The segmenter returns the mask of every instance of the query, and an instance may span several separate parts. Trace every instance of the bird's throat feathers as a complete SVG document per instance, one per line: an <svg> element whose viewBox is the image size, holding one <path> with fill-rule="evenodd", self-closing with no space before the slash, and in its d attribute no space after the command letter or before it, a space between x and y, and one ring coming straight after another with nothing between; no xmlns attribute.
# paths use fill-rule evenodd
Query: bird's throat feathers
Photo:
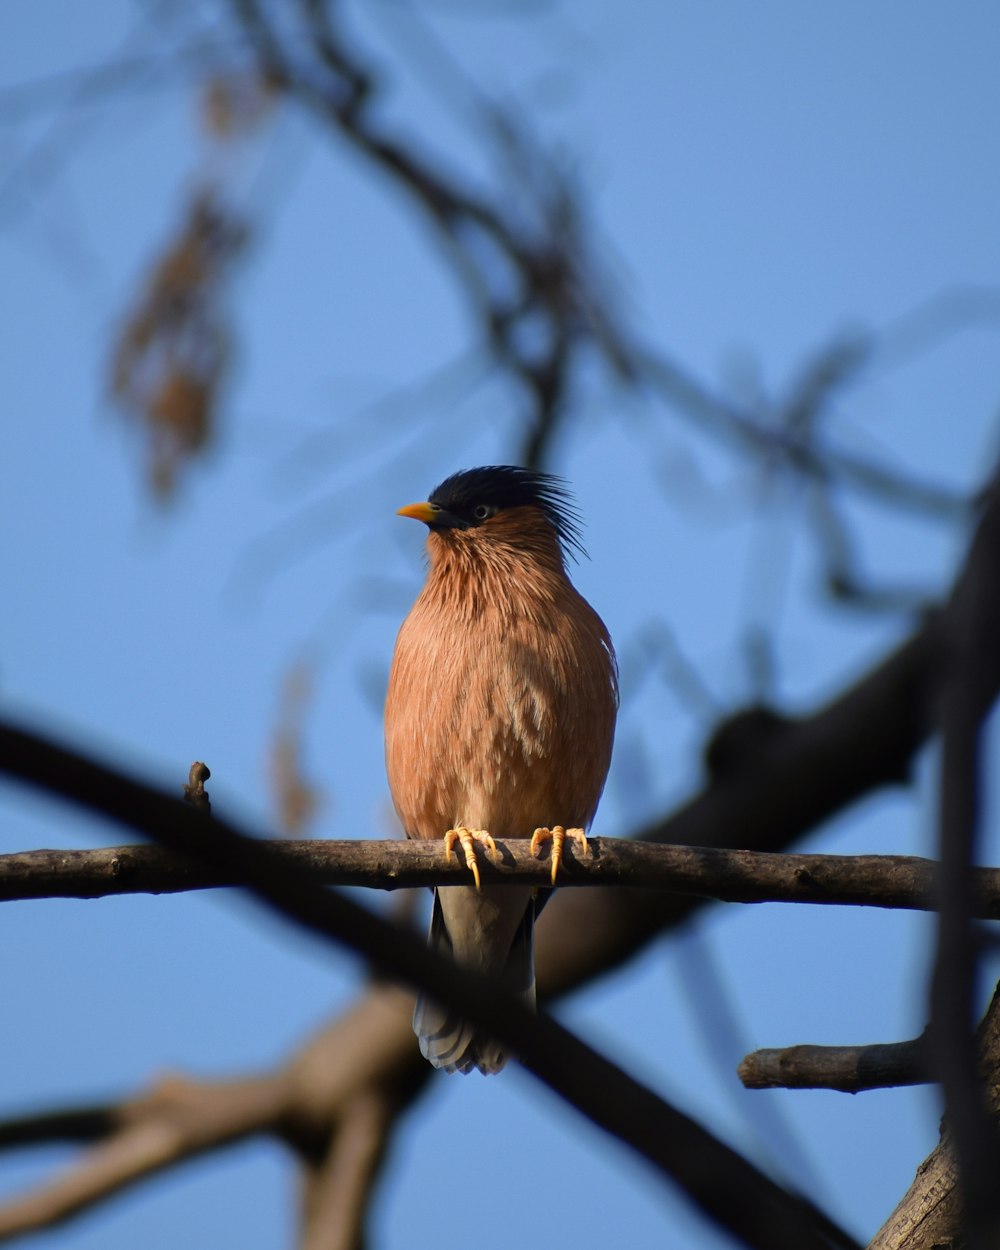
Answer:
<svg viewBox="0 0 1000 1250"><path fill-rule="evenodd" d="M430 531L427 544L430 568L423 595L444 604L462 616L475 616L488 607L505 614L523 611L524 604L553 605L570 587L558 538L547 519L535 508L520 507L506 510L476 528Z"/></svg>

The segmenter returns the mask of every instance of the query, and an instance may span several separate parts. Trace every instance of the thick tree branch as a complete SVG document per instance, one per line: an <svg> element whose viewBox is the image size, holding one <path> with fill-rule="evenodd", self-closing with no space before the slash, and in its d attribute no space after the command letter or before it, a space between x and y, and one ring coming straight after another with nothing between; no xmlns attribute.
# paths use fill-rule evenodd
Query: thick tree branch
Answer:
<svg viewBox="0 0 1000 1250"><path fill-rule="evenodd" d="M870 1243L869 1250L967 1250L968 1242L964 1234L961 1193L954 1141L948 1123L944 1120L939 1145L918 1167L913 1183L889 1218ZM1000 990L995 995L978 1031L978 1070L986 1097L994 1132L1000 1131Z"/></svg>
<svg viewBox="0 0 1000 1250"><path fill-rule="evenodd" d="M712 900L749 903L782 902L924 910L935 907L935 862L909 856L797 854L655 844L624 839L591 838L585 859L570 851L560 868L559 887L629 887ZM75 851L39 850L0 855L0 901L40 898L93 898L136 893L167 893L241 885L235 874L213 869L161 846L135 845ZM264 843L275 858L309 872L313 880L322 884L391 890L468 883L468 869L440 843L375 840L281 840ZM481 860L481 877L492 884L549 886L551 877L547 859L531 856L528 840L496 840L500 861ZM1000 869L982 868L973 871L972 916L1000 920Z"/></svg>

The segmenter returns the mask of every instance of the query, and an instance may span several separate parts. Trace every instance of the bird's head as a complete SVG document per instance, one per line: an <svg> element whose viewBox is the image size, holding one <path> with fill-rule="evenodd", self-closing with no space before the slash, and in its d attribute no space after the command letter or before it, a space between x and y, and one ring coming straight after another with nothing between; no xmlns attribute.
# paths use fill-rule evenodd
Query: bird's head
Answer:
<svg viewBox="0 0 1000 1250"><path fill-rule="evenodd" d="M515 466L487 466L459 472L449 477L434 489L427 501L401 507L397 514L424 522L432 533L447 543L482 549L496 547L551 549L562 563L566 556L584 552L580 539L580 518L567 487L560 477Z"/></svg>

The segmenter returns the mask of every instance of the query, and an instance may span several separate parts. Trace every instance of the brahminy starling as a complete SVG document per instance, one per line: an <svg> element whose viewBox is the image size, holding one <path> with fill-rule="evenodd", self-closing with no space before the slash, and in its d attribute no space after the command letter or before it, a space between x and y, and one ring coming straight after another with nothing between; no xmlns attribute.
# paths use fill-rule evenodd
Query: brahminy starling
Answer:
<svg viewBox="0 0 1000 1250"><path fill-rule="evenodd" d="M609 768L618 703L616 660L606 626L568 579L566 559L581 548L578 513L561 478L513 466L490 466L456 473L437 486L427 501L400 508L399 514L427 524L429 567L426 582L398 634L389 681L385 715L386 762L390 793L407 837L444 840L449 853L458 843L475 884L435 890L429 942L464 966L494 979L533 1006L535 997L533 929L538 899L532 887L482 884L476 846L495 858L494 839L532 838L532 852L551 840L551 880L555 882L567 837L587 851L585 831L594 817ZM413 1024L423 1056L444 1071L496 1073L507 1059L498 1042L428 997L418 997Z"/></svg>

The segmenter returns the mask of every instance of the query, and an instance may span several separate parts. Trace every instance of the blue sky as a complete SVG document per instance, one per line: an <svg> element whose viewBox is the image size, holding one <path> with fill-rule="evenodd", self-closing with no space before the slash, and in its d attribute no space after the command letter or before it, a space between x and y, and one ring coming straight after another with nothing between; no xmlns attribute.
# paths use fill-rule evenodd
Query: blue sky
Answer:
<svg viewBox="0 0 1000 1250"><path fill-rule="evenodd" d="M186 75L93 102L74 100L61 78L28 110L11 86L180 44L191 25L123 1L7 5L0 60L0 255L6 419L0 475L1 692L6 708L172 786L197 756L212 766L214 803L265 832L275 819L267 762L285 674L299 658L314 663L305 766L324 794L317 836L369 836L392 832L382 764L380 697L396 629L422 579L421 533L393 513L458 467L510 458L522 405L514 392L476 369L463 297L423 223L352 150L289 111L227 161L227 188L255 221L251 256L232 290L237 357L216 442L165 508L148 498L141 444L105 396L112 333L216 154L200 132ZM519 106L587 191L604 268L630 330L726 394L775 398L790 392L808 356L843 333L875 332L900 349L878 356L829 413L829 441L960 492L979 484L997 448L1000 171L996 158L1000 18L995 5L729 3L614 6L591 3L460 6L371 3L349 11L356 42L388 66L416 53L420 71L400 70L383 113L419 146L488 179L469 121L482 98ZM766 478L678 413L594 377L556 451L588 523L577 583L608 623L627 671L642 631L668 630L706 689L703 702L686 700L658 673L626 685L615 761L595 832L620 835L695 788L710 706L732 709L753 692L746 641L758 629L774 639L777 695L791 709L814 707L906 633L907 621L830 606L799 488ZM939 1105L931 1092L746 1094L732 1075L742 1046L896 1040L922 1028L929 923L914 916L778 906L711 910L681 941L657 945L627 969L560 1006L566 1021L745 1151L808 1190L858 1236L872 1235L936 1139ZM128 1092L164 1069L218 1075L270 1065L353 996L360 974L348 957L310 942L234 895L8 904L0 917L7 1024L0 1107L12 1111ZM627 1157L515 1068L496 1080L442 1080L401 1128L375 1213L376 1246L552 1244L725 1247ZM226 1239L250 1248L292 1244L294 1177L278 1148L252 1144L152 1183L36 1244L78 1250ZM966 539L959 527L896 514L849 496L862 567L875 581L941 591ZM928 853L933 844L934 758L928 751L911 792L876 796L809 840L811 851ZM2 849L120 842L119 832L4 787ZM972 315L910 356L912 314L945 295ZM739 1024L733 1053L712 1054L703 1025L720 998ZM68 1155L48 1151L2 1169L6 1191ZM474 1159L483 1185L453 1185L452 1164ZM510 1179L511 1198L494 1201L491 1169Z"/></svg>

